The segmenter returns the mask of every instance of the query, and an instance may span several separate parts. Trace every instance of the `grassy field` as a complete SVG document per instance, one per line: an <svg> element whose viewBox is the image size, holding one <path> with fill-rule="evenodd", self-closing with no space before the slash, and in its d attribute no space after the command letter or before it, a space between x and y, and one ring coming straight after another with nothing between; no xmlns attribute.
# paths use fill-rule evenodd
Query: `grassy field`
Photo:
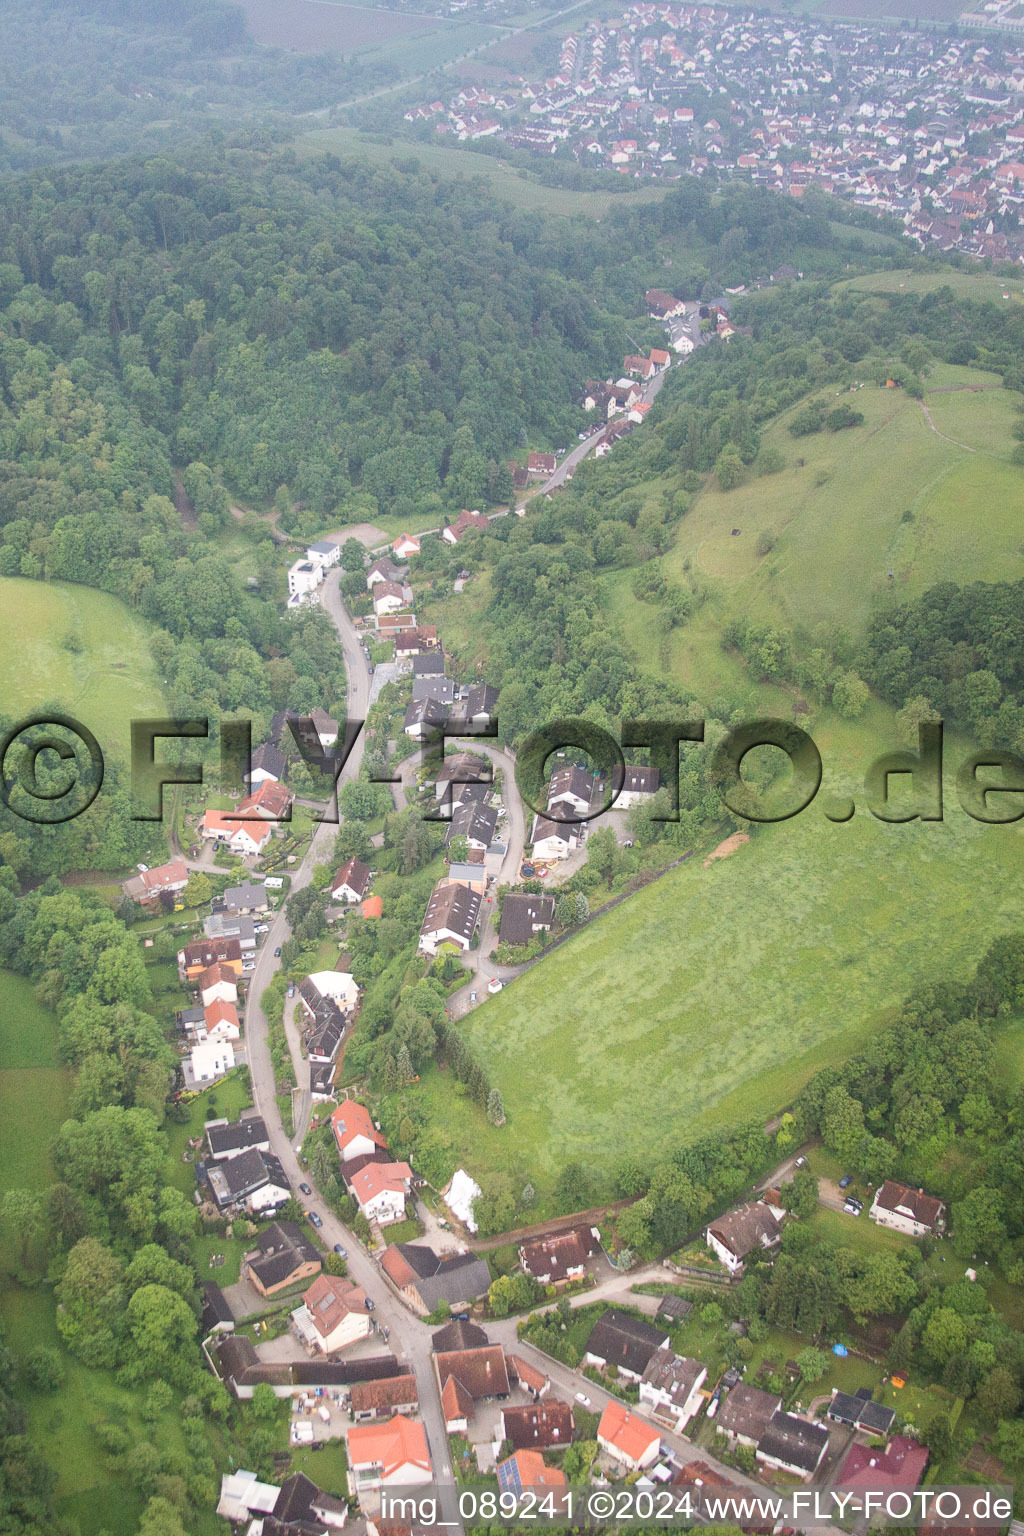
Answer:
<svg viewBox="0 0 1024 1536"><path fill-rule="evenodd" d="M6 711L16 716L54 703L82 720L96 735L103 750L127 759L130 719L165 714L158 675L149 652L147 627L115 598L85 587L63 583L46 583L17 578L0 578L0 691Z"/></svg>
<svg viewBox="0 0 1024 1536"><path fill-rule="evenodd" d="M629 193L567 191L546 186L497 159L454 146L425 144L398 140L388 143L350 128L317 129L297 139L294 147L301 156L329 152L343 157L353 155L377 163L392 161L417 161L424 172L443 177L483 177L492 193L527 211L600 219L613 207L625 207L660 200L669 189L668 185L640 187Z"/></svg>
<svg viewBox="0 0 1024 1536"><path fill-rule="evenodd" d="M49 1150L67 1110L68 1077L58 1060L56 1019L37 1003L31 983L8 972L0 972L0 1105L0 1192L8 1188L44 1189L52 1180Z"/></svg>
<svg viewBox="0 0 1024 1536"><path fill-rule="evenodd" d="M956 295L981 301L991 300L998 301L1006 294L1019 301L1024 297L1024 280L1017 277L1003 277L985 273L963 272L943 268L939 270L916 272L904 269L863 275L849 281L848 286L861 291L928 293L940 287L950 287Z"/></svg>

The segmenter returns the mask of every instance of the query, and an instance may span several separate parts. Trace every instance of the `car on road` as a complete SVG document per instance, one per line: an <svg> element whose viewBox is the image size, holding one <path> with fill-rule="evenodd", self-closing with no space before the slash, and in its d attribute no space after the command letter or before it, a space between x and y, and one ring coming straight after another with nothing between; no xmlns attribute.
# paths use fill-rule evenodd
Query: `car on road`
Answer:
<svg viewBox="0 0 1024 1536"><path fill-rule="evenodd" d="M300 1182L298 1187L301 1193L308 1196L312 1196L312 1188L307 1182Z"/></svg>
<svg viewBox="0 0 1024 1536"><path fill-rule="evenodd" d="M583 1406L588 1408L591 1406L590 1399L583 1392L577 1392L575 1395L575 1400Z"/></svg>
<svg viewBox="0 0 1024 1536"><path fill-rule="evenodd" d="M853 1176L849 1174L846 1174L839 1180L838 1187L844 1190L849 1187L853 1180Z"/></svg>
<svg viewBox="0 0 1024 1536"><path fill-rule="evenodd" d="M469 995L469 999L470 1003L476 1003L478 999L476 991L471 991Z"/></svg>
<svg viewBox="0 0 1024 1536"><path fill-rule="evenodd" d="M375 1311L375 1304L371 1297L365 1297L365 1306L367 1311Z"/></svg>
<svg viewBox="0 0 1024 1536"><path fill-rule="evenodd" d="M803 1156L799 1156L795 1161L795 1168L806 1168L808 1165L807 1157Z"/></svg>
<svg viewBox="0 0 1024 1536"><path fill-rule="evenodd" d="M322 1219L316 1211L308 1211L307 1216L309 1221L314 1228L319 1229L324 1225Z"/></svg>
<svg viewBox="0 0 1024 1536"><path fill-rule="evenodd" d="M281 946L276 946L274 952L275 958L280 957L281 953Z"/></svg>
<svg viewBox="0 0 1024 1536"><path fill-rule="evenodd" d="M335 1243L333 1246L333 1252L340 1257L344 1259L347 1258L347 1250L341 1243Z"/></svg>

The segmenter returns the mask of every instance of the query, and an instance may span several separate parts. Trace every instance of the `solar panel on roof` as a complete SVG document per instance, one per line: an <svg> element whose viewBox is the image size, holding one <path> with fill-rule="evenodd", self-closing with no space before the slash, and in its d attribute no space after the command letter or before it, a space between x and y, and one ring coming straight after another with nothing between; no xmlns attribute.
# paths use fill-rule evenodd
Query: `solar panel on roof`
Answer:
<svg viewBox="0 0 1024 1536"><path fill-rule="evenodd" d="M497 1472L500 1491L518 1496L524 1491L516 1459L513 1457L497 1466Z"/></svg>

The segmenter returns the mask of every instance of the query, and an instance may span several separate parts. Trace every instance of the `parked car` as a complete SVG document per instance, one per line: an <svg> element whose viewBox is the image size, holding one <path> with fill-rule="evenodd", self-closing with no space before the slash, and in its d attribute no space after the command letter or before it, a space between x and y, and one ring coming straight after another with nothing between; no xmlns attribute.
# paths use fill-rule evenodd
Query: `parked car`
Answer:
<svg viewBox="0 0 1024 1536"><path fill-rule="evenodd" d="M281 946L277 946L274 950L274 957L280 957L281 953Z"/></svg>
<svg viewBox="0 0 1024 1536"><path fill-rule="evenodd" d="M477 991L471 991L469 995L469 999L470 1003L477 1003Z"/></svg>
<svg viewBox="0 0 1024 1536"><path fill-rule="evenodd" d="M312 1190L310 1185L305 1182L300 1182L298 1187L301 1193L308 1196L312 1196Z"/></svg>
<svg viewBox="0 0 1024 1536"><path fill-rule="evenodd" d="M849 1214L856 1216L861 1214L863 1207L862 1202L854 1198L848 1198L844 1205L844 1211Z"/></svg>
<svg viewBox="0 0 1024 1536"><path fill-rule="evenodd" d="M583 1406L588 1408L591 1406L589 1397L581 1392L577 1392L575 1395L575 1400Z"/></svg>
<svg viewBox="0 0 1024 1536"><path fill-rule="evenodd" d="M324 1225L322 1219L316 1211L308 1211L307 1216L309 1221L314 1228L319 1229Z"/></svg>
<svg viewBox="0 0 1024 1536"><path fill-rule="evenodd" d="M375 1303L370 1297L366 1297L365 1301L366 1311L375 1311Z"/></svg>
<svg viewBox="0 0 1024 1536"><path fill-rule="evenodd" d="M808 1164L806 1156L799 1156L795 1161L795 1168L806 1168Z"/></svg>
<svg viewBox="0 0 1024 1536"><path fill-rule="evenodd" d="M347 1258L347 1250L342 1244L337 1243L333 1245L333 1250L335 1254L344 1259Z"/></svg>
<svg viewBox="0 0 1024 1536"><path fill-rule="evenodd" d="M846 1189L852 1182L854 1176L847 1174L840 1179L838 1187L841 1189Z"/></svg>

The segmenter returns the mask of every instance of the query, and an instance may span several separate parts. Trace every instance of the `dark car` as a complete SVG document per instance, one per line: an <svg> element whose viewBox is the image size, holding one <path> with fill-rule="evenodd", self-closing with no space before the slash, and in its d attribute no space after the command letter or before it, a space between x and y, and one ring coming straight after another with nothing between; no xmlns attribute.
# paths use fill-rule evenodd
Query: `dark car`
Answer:
<svg viewBox="0 0 1024 1536"><path fill-rule="evenodd" d="M848 1174L840 1178L838 1187L841 1189L846 1189L852 1182L853 1176Z"/></svg>
<svg viewBox="0 0 1024 1536"><path fill-rule="evenodd" d="M333 1250L335 1254L342 1258L347 1258L347 1250L342 1244L337 1243L333 1245Z"/></svg>
<svg viewBox="0 0 1024 1536"><path fill-rule="evenodd" d="M301 1193L308 1196L312 1194L311 1186L305 1182L300 1182L298 1187Z"/></svg>
<svg viewBox="0 0 1024 1536"><path fill-rule="evenodd" d="M307 1215L309 1222L317 1229L322 1228L323 1222L319 1214L314 1211L308 1211Z"/></svg>
<svg viewBox="0 0 1024 1536"><path fill-rule="evenodd" d="M280 957L281 953L281 946L277 946L274 950L274 957Z"/></svg>
<svg viewBox="0 0 1024 1536"><path fill-rule="evenodd" d="M371 1311L375 1310L375 1303L370 1297L366 1297L365 1302L366 1310Z"/></svg>

